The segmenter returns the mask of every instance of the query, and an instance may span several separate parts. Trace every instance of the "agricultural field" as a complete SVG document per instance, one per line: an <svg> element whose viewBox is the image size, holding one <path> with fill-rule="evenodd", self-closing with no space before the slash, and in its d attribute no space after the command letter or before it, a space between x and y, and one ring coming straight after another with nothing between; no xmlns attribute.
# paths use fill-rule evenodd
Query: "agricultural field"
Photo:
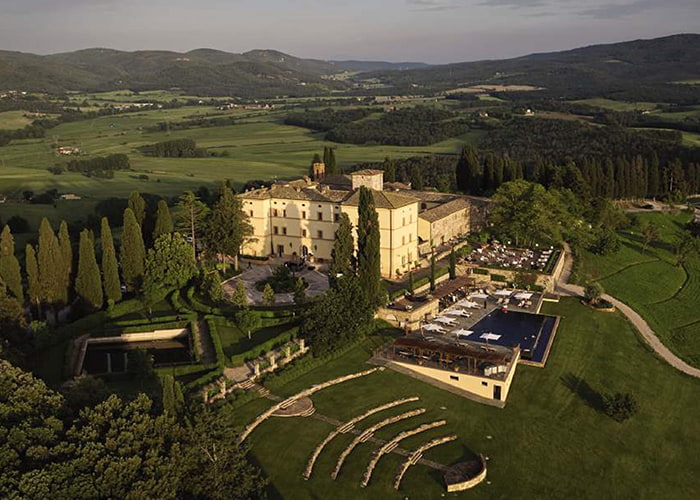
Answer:
<svg viewBox="0 0 700 500"><path fill-rule="evenodd" d="M613 100L602 98L591 98L573 101L570 101L573 103L584 104L620 112L629 111L638 111L653 110L658 107L658 103L652 102L630 102Z"/></svg>
<svg viewBox="0 0 700 500"><path fill-rule="evenodd" d="M691 219L689 214L646 213L637 215L641 221L653 222L659 229L660 234L659 241L644 249L642 237L639 232L621 232L622 249L615 254L603 256L586 253L582 255L579 272L579 282L583 283L590 278L602 284L606 292L628 304L641 314L659 336L665 345L691 365L700 366L700 312L696 306L700 293L700 259L696 255L682 266L677 266L673 248L675 233Z"/></svg>
<svg viewBox="0 0 700 500"><path fill-rule="evenodd" d="M134 190L170 196L204 185L211 188L227 178L239 189L247 181L255 179L285 179L306 174L310 158L327 146L337 147L336 156L341 167L365 161L381 161L387 156L398 158L435 153L458 153L465 141L475 143L479 134L474 132L425 147L410 147L367 145L339 145L324 141L323 134L283 124L285 111L233 110L225 113L238 119L234 125L215 127L203 127L181 130L150 132L145 130L162 122L172 122L221 113L212 107L197 106L174 109L161 109L122 114L63 124L49 131L44 139L17 140L0 149L0 193L15 199L26 189L38 193L54 188L62 193L71 192L86 198L100 199L111 196L124 197ZM60 145L80 148L83 158L123 152L129 156L133 171L116 171L114 179L97 179L69 172L53 176L46 168L69 160L55 156L51 146L54 142ZM199 146L229 156L200 158L159 158L146 156L137 148L157 142L182 138L194 139Z"/></svg>
<svg viewBox="0 0 700 500"><path fill-rule="evenodd" d="M30 124L33 120L25 116L27 113L24 111L7 111L5 112L0 112L0 130L4 129L9 130L18 129Z"/></svg>
<svg viewBox="0 0 700 500"><path fill-rule="evenodd" d="M544 313L562 315L562 321L546 368L519 366L505 409L480 405L387 369L319 392L312 397L318 414L345 421L374 407L402 397L419 396L420 401L369 418L358 427L362 429L388 416L415 408L427 408L427 413L384 428L376 435L385 439L420 424L445 418L447 425L402 441L401 447L410 450L435 437L456 433L459 440L426 452L427 459L449 464L483 453L488 459L487 481L463 494L445 494L441 474L420 465L410 468L398 493L391 486L401 458L395 455L382 457L367 488L359 487L362 474L377 444L363 443L351 453L336 482L329 477L339 455L352 438L348 433L337 436L322 452L308 481L300 476L314 447L334 428L326 422L313 418L269 418L248 439L252 454L271 480L270 497L290 499L323 498L349 499L378 498L638 498L642 497L693 498L700 485L698 476L700 436L696 415L699 410L698 381L685 376L656 358L638 338L631 326L620 315L593 312L573 299L564 299L560 304L545 304ZM374 343L368 342L281 387L271 386L272 392L284 397L340 375L365 370ZM622 424L599 412L600 394L615 391L630 392L639 404L639 413ZM242 427L272 403L259 399L226 411Z"/></svg>

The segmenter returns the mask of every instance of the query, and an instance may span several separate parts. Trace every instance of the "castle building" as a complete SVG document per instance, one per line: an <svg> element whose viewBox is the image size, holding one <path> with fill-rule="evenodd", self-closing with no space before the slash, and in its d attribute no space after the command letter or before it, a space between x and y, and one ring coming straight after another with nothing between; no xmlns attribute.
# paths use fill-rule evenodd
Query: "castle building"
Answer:
<svg viewBox="0 0 700 500"><path fill-rule="evenodd" d="M272 255L282 258L304 257L320 262L329 262L341 213L346 213L355 228L358 220L359 187L364 186L372 190L379 221L380 235L381 272L384 277L396 278L417 267L434 246L440 246L473 230L471 213L475 206L468 198L455 195L410 190L408 186L400 185L400 189L384 184L382 170L361 170L345 175L326 176L323 164L315 164L313 168L314 179L305 178L287 182L278 182L269 187L252 190L239 194L245 211L253 228L253 234L241 249L241 254L260 257Z"/></svg>

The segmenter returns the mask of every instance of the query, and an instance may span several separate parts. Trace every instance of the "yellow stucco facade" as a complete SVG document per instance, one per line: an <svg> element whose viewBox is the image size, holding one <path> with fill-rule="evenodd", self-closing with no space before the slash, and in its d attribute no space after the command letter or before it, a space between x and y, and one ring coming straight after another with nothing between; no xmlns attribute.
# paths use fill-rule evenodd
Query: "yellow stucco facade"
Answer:
<svg viewBox="0 0 700 500"><path fill-rule="evenodd" d="M384 277L396 278L415 268L419 261L419 233L421 229L421 200L411 196L411 191L401 192L383 191L383 172L376 170L363 170L349 175L348 184L340 187L306 179L274 185L240 194L244 209L253 228L253 236L242 246L241 254L262 257L272 255L285 258L306 256L317 262L326 262L330 260L336 231L338 227L340 214L346 213L355 228L357 224L359 195L358 188L364 185L372 190L379 221L380 237L381 271ZM459 225L450 220L445 226L450 226L449 234L460 231L468 232L468 209L460 203L458 217Z"/></svg>

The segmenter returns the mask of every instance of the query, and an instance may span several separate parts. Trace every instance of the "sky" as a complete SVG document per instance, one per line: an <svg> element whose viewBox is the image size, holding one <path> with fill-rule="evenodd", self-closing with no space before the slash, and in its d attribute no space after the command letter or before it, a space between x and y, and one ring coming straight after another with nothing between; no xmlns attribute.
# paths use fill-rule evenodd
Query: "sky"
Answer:
<svg viewBox="0 0 700 500"><path fill-rule="evenodd" d="M294 0L0 0L0 49L47 54L93 47L103 47L125 50L163 49L182 52L203 47L241 53L253 49L276 49L299 57L337 60L348 59L441 63L506 58L537 52L557 51L588 45L700 31L700 0Z"/></svg>

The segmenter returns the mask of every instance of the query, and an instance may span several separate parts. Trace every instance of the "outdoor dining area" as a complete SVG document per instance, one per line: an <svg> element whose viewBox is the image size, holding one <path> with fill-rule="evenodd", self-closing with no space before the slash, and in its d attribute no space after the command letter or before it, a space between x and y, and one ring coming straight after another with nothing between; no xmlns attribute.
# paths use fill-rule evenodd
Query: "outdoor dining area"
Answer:
<svg viewBox="0 0 700 500"><path fill-rule="evenodd" d="M509 268L537 271L543 271L556 251L554 247L529 249L514 248L504 244L494 241L492 244L476 246L469 254L462 258L462 263L474 263L486 267Z"/></svg>

